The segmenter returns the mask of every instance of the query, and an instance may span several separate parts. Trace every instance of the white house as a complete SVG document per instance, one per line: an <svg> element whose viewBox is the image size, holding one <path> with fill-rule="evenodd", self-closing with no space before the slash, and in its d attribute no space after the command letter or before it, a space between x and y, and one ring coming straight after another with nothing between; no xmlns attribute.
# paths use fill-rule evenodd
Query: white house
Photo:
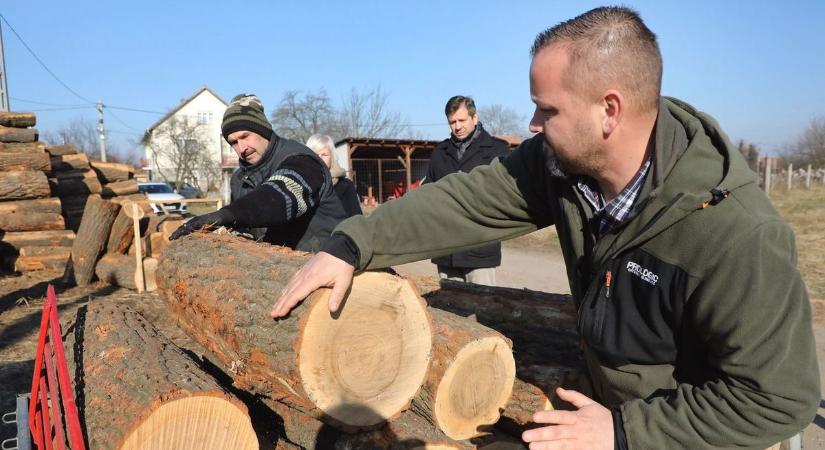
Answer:
<svg viewBox="0 0 825 450"><path fill-rule="evenodd" d="M181 100L180 104L147 129L142 140L145 151L144 168L150 180L176 181L174 177L181 176L182 180L198 187L205 192L210 188L219 188L224 196L228 193L227 178L237 164L237 158L222 136L220 127L223 115L228 105L223 99L207 87L202 87L187 99ZM192 154L198 154L197 158L193 158Z"/></svg>

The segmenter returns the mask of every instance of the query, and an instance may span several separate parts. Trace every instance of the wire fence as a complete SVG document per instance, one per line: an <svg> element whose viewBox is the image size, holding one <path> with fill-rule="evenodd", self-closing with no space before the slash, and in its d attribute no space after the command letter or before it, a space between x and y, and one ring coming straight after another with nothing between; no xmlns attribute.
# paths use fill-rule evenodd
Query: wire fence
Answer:
<svg viewBox="0 0 825 450"><path fill-rule="evenodd" d="M803 167L794 167L792 163L783 168L779 166L775 160L770 159L766 162L761 160L757 168L757 172L759 179L759 184L768 195L772 192L785 190L788 191L795 189L810 189L816 185L825 185L825 168L814 168L810 165Z"/></svg>
<svg viewBox="0 0 825 450"><path fill-rule="evenodd" d="M357 192L363 204L372 205L385 202L403 196L406 192L419 186L425 176L429 162L429 159L411 159L409 168L405 167L405 162L400 159L352 159L351 177L356 187Z"/></svg>

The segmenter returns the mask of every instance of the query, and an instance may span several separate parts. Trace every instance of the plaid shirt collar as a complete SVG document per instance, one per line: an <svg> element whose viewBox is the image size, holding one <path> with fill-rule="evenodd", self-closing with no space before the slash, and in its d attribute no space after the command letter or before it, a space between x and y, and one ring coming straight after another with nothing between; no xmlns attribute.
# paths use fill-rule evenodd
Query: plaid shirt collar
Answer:
<svg viewBox="0 0 825 450"><path fill-rule="evenodd" d="M594 210L594 219L598 220L598 235L600 236L626 221L635 202L640 193L651 164L652 156L649 156L630 182L616 197L606 204L595 180L588 177L579 177L577 181L577 187Z"/></svg>

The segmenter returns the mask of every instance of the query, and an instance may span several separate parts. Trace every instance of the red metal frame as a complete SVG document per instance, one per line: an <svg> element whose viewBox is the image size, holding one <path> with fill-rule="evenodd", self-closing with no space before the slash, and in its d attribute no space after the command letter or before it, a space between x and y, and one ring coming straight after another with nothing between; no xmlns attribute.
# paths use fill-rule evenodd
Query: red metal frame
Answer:
<svg viewBox="0 0 825 450"><path fill-rule="evenodd" d="M29 407L29 426L35 446L38 450L66 449L66 428L68 431L69 445L72 450L86 450L65 357L57 309L57 303L54 287L49 284L43 310L37 348Z"/></svg>

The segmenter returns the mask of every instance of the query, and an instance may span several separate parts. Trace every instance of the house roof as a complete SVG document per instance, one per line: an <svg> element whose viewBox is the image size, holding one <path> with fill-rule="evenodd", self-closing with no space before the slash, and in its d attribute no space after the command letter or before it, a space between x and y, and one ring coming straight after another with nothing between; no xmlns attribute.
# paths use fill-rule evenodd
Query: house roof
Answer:
<svg viewBox="0 0 825 450"><path fill-rule="evenodd" d="M205 91L209 92L225 105L228 106L228 103L207 86L203 86L188 98L181 101L176 107L171 110L145 130L145 136L151 134L152 131L161 124Z"/></svg>
<svg viewBox="0 0 825 450"><path fill-rule="evenodd" d="M396 147L401 145L423 147L433 147L441 141L406 139L384 138L359 138L349 137L340 140L335 143L336 147L343 143L375 147Z"/></svg>

